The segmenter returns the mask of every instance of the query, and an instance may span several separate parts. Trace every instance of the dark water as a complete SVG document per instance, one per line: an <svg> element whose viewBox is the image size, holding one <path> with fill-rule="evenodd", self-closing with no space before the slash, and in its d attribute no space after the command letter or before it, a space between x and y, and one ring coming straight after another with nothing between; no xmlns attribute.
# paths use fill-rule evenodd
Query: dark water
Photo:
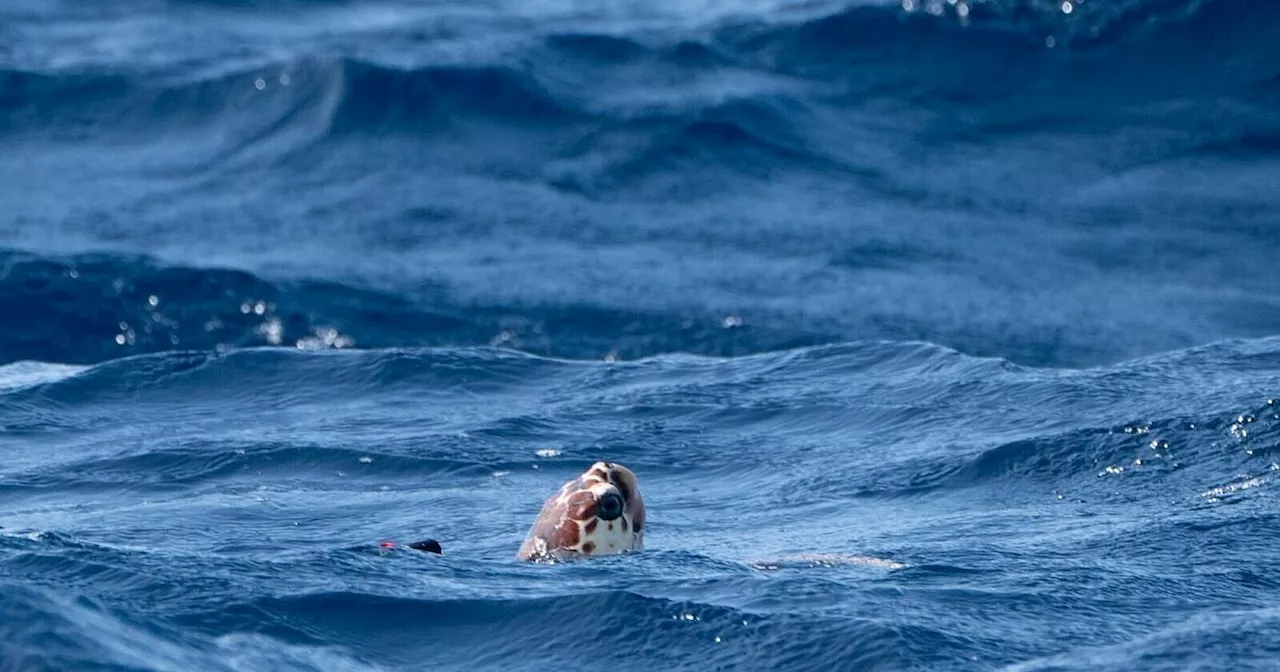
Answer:
<svg viewBox="0 0 1280 672"><path fill-rule="evenodd" d="M1280 286L1280 4L1228 0L810 2L703 0L688 3L138 0L116 3L10 0L0 7L0 474L0 670L717 670L1274 670L1280 653ZM650 518L645 552L555 566L517 564L512 556L543 498L596 459L620 460L639 474ZM870 555L902 567L805 561L798 554ZM444 555L379 549L379 541L441 540Z"/></svg>

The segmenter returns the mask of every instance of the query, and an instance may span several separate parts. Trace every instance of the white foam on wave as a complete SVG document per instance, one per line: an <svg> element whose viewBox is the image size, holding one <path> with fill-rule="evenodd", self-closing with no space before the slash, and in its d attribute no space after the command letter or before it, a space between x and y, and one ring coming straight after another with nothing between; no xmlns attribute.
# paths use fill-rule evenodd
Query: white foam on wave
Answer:
<svg viewBox="0 0 1280 672"><path fill-rule="evenodd" d="M59 381L78 374L91 367L84 365L61 364L32 361L20 361L0 366L0 392L6 392L41 384Z"/></svg>

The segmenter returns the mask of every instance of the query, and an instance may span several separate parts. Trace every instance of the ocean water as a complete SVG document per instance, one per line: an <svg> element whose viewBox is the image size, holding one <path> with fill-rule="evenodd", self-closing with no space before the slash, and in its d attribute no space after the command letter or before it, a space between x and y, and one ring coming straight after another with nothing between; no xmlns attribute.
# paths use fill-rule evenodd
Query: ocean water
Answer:
<svg viewBox="0 0 1280 672"><path fill-rule="evenodd" d="M1270 670L1280 658L1280 112L1280 3L1238 0L911 0L475 1L9 0L0 4L0 571L0 670ZM544 498L596 460L617 460L637 473L649 512L644 551L582 562L521 564L513 556ZM439 556L403 546L430 537L443 545Z"/></svg>

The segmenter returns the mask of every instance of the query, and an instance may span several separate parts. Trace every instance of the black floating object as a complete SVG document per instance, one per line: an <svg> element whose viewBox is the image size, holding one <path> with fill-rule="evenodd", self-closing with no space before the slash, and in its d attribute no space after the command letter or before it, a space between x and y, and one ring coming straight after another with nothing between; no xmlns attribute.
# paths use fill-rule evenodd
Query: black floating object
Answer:
<svg viewBox="0 0 1280 672"><path fill-rule="evenodd" d="M440 543L432 539L428 539L411 543L408 546L413 549L421 551L439 554L443 553Z"/></svg>

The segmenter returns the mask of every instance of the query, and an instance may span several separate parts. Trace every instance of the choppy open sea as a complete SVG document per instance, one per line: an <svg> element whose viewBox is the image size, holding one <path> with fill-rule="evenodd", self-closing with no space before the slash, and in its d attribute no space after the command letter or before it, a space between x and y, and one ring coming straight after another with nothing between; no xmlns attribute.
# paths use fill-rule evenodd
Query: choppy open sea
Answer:
<svg viewBox="0 0 1280 672"><path fill-rule="evenodd" d="M1266 0L472 0L4 0L0 19L0 671L381 670L672 670L1280 670L1280 4ZM513 556L544 498L596 460L617 460L637 472L649 513L643 552L560 564L517 563ZM380 543L440 541L442 556ZM888 563L831 562L854 555Z"/></svg>

